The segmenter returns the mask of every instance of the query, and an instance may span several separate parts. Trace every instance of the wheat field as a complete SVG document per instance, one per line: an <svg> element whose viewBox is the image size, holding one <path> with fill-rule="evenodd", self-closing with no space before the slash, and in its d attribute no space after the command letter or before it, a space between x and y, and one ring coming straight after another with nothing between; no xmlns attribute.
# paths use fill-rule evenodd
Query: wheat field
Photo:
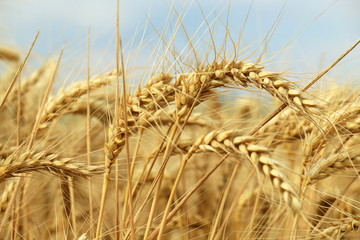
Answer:
<svg viewBox="0 0 360 240"><path fill-rule="evenodd" d="M220 45L214 42L215 30L204 16L208 36L196 40L182 28L181 18L177 15L178 19L172 28L171 36L182 30L188 38L185 49L175 49L173 40L159 30L159 44L153 52L156 62L136 71L139 81L133 81L133 66L129 66L123 53L118 24L116 30L116 65L114 69L90 74L91 49L87 49L87 77L64 85L58 75L62 60L62 51L55 58L48 58L30 74L22 74L22 68L32 61L31 46L26 56L6 46L0 46L0 60L5 68L0 79L0 138L0 239L237 239L358 239L360 223L360 183L358 177L360 158L359 144L360 116L359 88L343 83L325 84L320 88L314 83L322 81L323 76L356 47L359 41L343 51L343 55L311 77L298 81L302 74L295 76L285 69L281 72L272 70L270 57L266 58L266 45L277 28L272 28L259 45L260 50L244 56L237 37L225 23L226 30ZM32 45L36 45L37 34Z"/></svg>

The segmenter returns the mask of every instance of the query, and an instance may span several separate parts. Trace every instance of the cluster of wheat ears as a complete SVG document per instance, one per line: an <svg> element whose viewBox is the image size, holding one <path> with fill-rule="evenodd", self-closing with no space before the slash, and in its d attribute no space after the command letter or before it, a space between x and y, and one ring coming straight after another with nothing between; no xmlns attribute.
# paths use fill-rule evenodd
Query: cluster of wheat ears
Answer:
<svg viewBox="0 0 360 240"><path fill-rule="evenodd" d="M359 90L346 88L314 90L309 94L309 88L356 46L357 42L333 63L314 77L305 87L301 88L282 72L272 72L260 60L238 59L238 53L226 58L226 47L217 48L210 43L206 52L213 52L214 58L206 57L200 62L194 53L192 60L175 54L171 41L164 44L172 55L164 60L164 56L150 75L135 88L130 88L117 37L117 68L110 72L91 76L88 68L88 78L58 89L54 83L62 54L56 62L49 59L29 76L20 76L32 48L22 61L18 52L5 47L0 48L0 60L8 67L1 77L0 120L1 133L0 150L0 239L286 239L339 239L356 236L360 223L358 165L360 158L359 142L360 116ZM233 90L250 92L248 96L228 94ZM256 98L249 98L253 94L261 97L268 96L265 103ZM189 52L195 52L189 38Z"/></svg>

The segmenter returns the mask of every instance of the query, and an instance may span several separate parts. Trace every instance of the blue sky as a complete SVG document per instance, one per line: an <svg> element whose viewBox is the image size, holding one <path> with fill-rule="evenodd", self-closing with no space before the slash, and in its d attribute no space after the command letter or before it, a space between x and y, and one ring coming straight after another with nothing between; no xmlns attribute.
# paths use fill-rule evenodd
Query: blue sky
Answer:
<svg viewBox="0 0 360 240"><path fill-rule="evenodd" d="M91 60L93 72L98 72L107 67L112 67L115 60L115 33L116 1L66 0L59 1L51 0L15 0L0 2L0 44L14 47L25 53L37 31L40 30L40 35L35 47L30 64L35 64L51 56L56 57L65 41L66 45L62 71L70 71L75 68L84 69L88 28L91 27ZM338 0L332 5L333 1L326 0L306 1L288 0L285 5L280 22L269 44L267 52L269 56L283 48L286 44L312 21L315 21L291 43L288 48L271 61L271 66L277 70L285 70L296 72L316 73L323 67L329 64L358 39L360 38L360 0ZM120 31L125 47L125 54L134 54L135 48L139 43L147 21L150 20L152 26L148 25L142 50L136 64L140 66L146 65L147 61L159 38L156 30L161 31L165 24L172 23L167 29L174 27L177 19L174 10L170 20L166 19L171 8L182 13L182 21L189 34L194 33L198 27L202 25L201 32L206 32L201 10L208 16L210 23L214 16L219 16L214 28L219 44L225 33L223 24L226 20L228 1L203 0L195 1L174 1L174 9L169 0L154 0L150 1L140 0L126 1L120 1ZM242 39L242 47L254 46L262 40L275 21L285 3L283 0L254 0ZM236 38L241 31L251 0L232 0L229 18L229 28L232 35ZM354 79L360 72L360 50L357 49L337 68L332 71L329 76L335 78ZM180 52L187 42L185 35L180 29L175 46ZM209 36L205 33L204 40L209 43ZM319 19L314 19L323 12ZM133 36L135 40L131 48Z"/></svg>

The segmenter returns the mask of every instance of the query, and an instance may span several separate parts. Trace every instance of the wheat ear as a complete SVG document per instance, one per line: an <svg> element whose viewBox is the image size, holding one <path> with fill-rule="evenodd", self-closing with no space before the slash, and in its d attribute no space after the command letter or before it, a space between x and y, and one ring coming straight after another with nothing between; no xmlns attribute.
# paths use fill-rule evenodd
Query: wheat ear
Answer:
<svg viewBox="0 0 360 240"><path fill-rule="evenodd" d="M360 163L360 157L358 151L352 151L348 152L342 152L331 154L330 156L324 157L315 162L311 167L307 175L307 184L313 184L320 180L324 179L328 177L336 172L344 169L349 168L354 166L354 164Z"/></svg>
<svg viewBox="0 0 360 240"><path fill-rule="evenodd" d="M4 60L14 62L18 62L20 58L19 55L19 53L15 50L8 47L0 46L0 60Z"/></svg>
<svg viewBox="0 0 360 240"><path fill-rule="evenodd" d="M242 61L234 62L229 62L223 61L219 63L215 62L196 72L187 74L181 74L175 77L175 82L171 82L173 76L163 73L151 77L145 84L143 89L138 88L133 96L127 96L127 107L128 125L130 132L134 128L141 126L146 126L150 117L158 110L164 108L174 101L177 109L177 117L180 119L187 114L190 108L194 104L196 106L214 94L213 89L221 87L226 87L239 85L246 86L252 84L258 88L267 90L270 94L291 105L301 112L311 115L320 111L317 105L311 101L303 97L304 93L293 89L295 87L288 81L282 80L280 73L262 72L263 66L247 63ZM124 144L124 120L120 115L113 119L114 125L109 127L109 140L105 145L105 151L109 157L110 162L121 151ZM199 98L195 101L194 99L199 93Z"/></svg>
<svg viewBox="0 0 360 240"><path fill-rule="evenodd" d="M1 161L0 166L0 181L4 181L5 179L13 177L20 173L30 172L42 170L47 170L52 173L63 175L63 174L73 176L81 176L85 177L97 172L101 172L101 168L97 166L89 166L89 167L84 164L74 163L72 158L61 158L56 154L51 154L47 155L46 152L26 152L21 154L14 153L5 159Z"/></svg>
<svg viewBox="0 0 360 240"><path fill-rule="evenodd" d="M332 239L342 239L342 236L351 231L358 231L360 226L360 221L357 220L353 218L347 218L345 219L341 219L341 221L335 224L336 223L332 223L334 226L327 228L320 233L321 236L324 237Z"/></svg>
<svg viewBox="0 0 360 240"><path fill-rule="evenodd" d="M82 96L88 92L88 84L86 80L82 82L77 82L70 85L65 91L61 91L54 97L48 100L40 117L40 122L39 129L43 129L48 127L51 122L55 119L59 117L66 112L68 108ZM114 81L115 77L113 72L111 72L102 77L97 76L93 78L90 82L90 90L95 90L99 88L110 84Z"/></svg>
<svg viewBox="0 0 360 240"><path fill-rule="evenodd" d="M40 68L34 72L27 78L22 81L20 89L21 89L21 94L24 95L30 93L33 88L40 80L48 78L50 79L51 76L54 71L55 65L56 67L56 62L52 61L46 61ZM16 101L17 95L19 90L17 86L16 85L11 93L10 92L9 98L9 102L13 102Z"/></svg>
<svg viewBox="0 0 360 240"><path fill-rule="evenodd" d="M206 135L203 141L199 146L199 151L209 152L231 153L231 152L240 154L245 156L266 176L270 177L272 185L281 192L283 200L295 211L299 211L301 208L301 202L295 190L288 182L285 175L281 172L279 170L277 166L279 165L275 160L270 158L270 151L265 147L252 144L255 138L240 135L234 130L229 130L227 131L213 131Z"/></svg>
<svg viewBox="0 0 360 240"><path fill-rule="evenodd" d="M351 104L350 106L346 105L330 114L330 122L321 122L319 125L320 130L314 127L304 148L303 164L310 162L310 159L315 156L315 154L327 144L332 137L338 136L339 133L342 132L353 135L360 132L360 120L359 116L360 112L360 106L356 104Z"/></svg>
<svg viewBox="0 0 360 240"><path fill-rule="evenodd" d="M281 191L283 200L295 211L299 211L301 208L301 202L294 188L289 183L286 177L278 168L279 165L276 160L270 158L271 151L267 148L260 145L253 144L257 139L253 137L241 135L241 131L233 130L224 131L216 130L211 132L204 137L199 138L196 142L201 141L195 145L197 145L195 152L214 152L222 154L225 153L234 153L242 155L240 156L245 156L266 176L270 177L273 186ZM185 153L190 150L192 145L190 140L184 141L177 144L174 153ZM160 152L164 151L163 147Z"/></svg>

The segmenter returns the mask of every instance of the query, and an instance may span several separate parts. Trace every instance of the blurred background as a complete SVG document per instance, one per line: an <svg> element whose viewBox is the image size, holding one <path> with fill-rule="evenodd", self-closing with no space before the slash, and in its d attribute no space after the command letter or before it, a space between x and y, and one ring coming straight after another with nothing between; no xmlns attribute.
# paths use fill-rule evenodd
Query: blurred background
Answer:
<svg viewBox="0 0 360 240"><path fill-rule="evenodd" d="M202 0L195 1L145 0L120 0L120 32L124 45L125 56L135 56L140 45L139 57L129 62L128 68L146 66L160 59L161 48L157 44L161 39L160 34L163 30L164 41L168 41L178 27L174 47L179 53L184 49L189 48L186 35L177 22L179 15L189 37L194 36L193 40L199 50L211 42L207 25L204 21L204 15L213 32L218 50L226 33L226 21L231 35L236 41L242 31L249 10L249 14L244 30L239 49L248 49L240 56L245 57L260 45L259 49L252 59L256 59L264 46L261 42L275 24L276 28L268 45L264 60L274 57L269 63L268 69L313 75L332 62L360 37L360 0L340 0L336 1L322 0L311 1L283 0L238 0L234 1ZM58 58L61 47L67 42L61 69L71 81L77 78L85 76L86 62L86 47L88 30L90 27L90 52L91 72L94 74L114 67L115 59L115 41L116 1L72 0L14 0L10 1L0 1L0 44L17 49L24 56L38 30L40 34L33 51L27 69L37 66L50 57ZM335 79L339 81L357 81L360 71L360 49L356 49L328 75L327 79ZM150 55L155 50L158 56ZM281 49L281 53L274 55ZM229 44L227 48L231 51Z"/></svg>

